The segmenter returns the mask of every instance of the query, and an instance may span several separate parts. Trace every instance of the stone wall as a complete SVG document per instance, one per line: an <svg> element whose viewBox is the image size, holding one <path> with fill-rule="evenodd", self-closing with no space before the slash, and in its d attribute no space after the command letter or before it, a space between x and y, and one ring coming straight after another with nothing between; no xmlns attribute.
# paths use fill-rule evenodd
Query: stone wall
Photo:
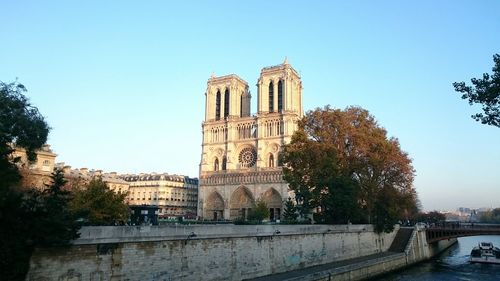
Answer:
<svg viewBox="0 0 500 281"><path fill-rule="evenodd" d="M407 263L409 265L423 261L431 258L437 255L457 242L456 238L445 240L443 240L430 244L427 243L425 228L421 227L416 227L413 236L408 245L405 251L406 255Z"/></svg>
<svg viewBox="0 0 500 281"><path fill-rule="evenodd" d="M456 243L456 239L445 240L430 244L427 243L424 228L415 227L409 242L404 252L398 253L387 253L371 256L367 259L359 259L346 264L338 263L328 264L313 271L304 270L300 273L279 280L294 281L342 281L347 280L352 281L361 280L365 280L413 265L433 257L446 249Z"/></svg>
<svg viewBox="0 0 500 281"><path fill-rule="evenodd" d="M72 246L65 248L55 248L37 249L32 258L27 280L238 280L257 277L386 251L394 238L395 233L376 235L370 225L306 225L270 225L248 226L222 225L196 225L192 226L125 227L86 227L81 230L82 235Z"/></svg>

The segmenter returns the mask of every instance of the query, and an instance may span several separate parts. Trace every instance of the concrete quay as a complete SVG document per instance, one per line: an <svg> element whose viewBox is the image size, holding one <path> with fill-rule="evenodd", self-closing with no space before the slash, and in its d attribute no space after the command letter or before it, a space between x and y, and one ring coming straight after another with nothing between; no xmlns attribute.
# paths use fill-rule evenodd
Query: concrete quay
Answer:
<svg viewBox="0 0 500 281"><path fill-rule="evenodd" d="M370 225L193 225L189 226L148 226L86 227L81 229L81 237L68 247L36 249L30 263L30 268L26 280L59 280L63 281L104 280L140 280L150 281L205 280L210 281L229 280L354 280L359 280L404 267L432 257L454 242L446 240L427 245L424 229L406 229L397 227L394 232L377 234Z"/></svg>

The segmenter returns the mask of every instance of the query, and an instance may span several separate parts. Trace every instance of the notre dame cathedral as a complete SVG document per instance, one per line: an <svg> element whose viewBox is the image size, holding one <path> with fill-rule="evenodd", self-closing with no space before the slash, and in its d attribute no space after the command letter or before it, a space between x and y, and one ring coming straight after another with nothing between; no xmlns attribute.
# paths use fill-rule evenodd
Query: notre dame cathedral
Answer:
<svg viewBox="0 0 500 281"><path fill-rule="evenodd" d="M284 202L290 195L287 183L283 179L282 169L278 159L283 145L289 142L297 127L297 121L303 116L302 101L302 85L300 76L286 59L282 64L263 68L257 83L258 103L256 116L251 115L251 97L247 82L234 74L218 77L212 76L207 82L205 110L205 120L202 125L203 136L200 174L198 215L206 220L213 220L245 218L257 199L265 201L270 210L270 220L280 219Z"/></svg>

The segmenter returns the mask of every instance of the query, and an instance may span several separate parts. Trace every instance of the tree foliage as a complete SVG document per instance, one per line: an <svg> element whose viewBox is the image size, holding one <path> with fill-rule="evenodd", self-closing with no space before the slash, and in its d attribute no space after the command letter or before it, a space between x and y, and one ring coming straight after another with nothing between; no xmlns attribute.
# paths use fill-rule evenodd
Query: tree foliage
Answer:
<svg viewBox="0 0 500 281"><path fill-rule="evenodd" d="M479 217L479 221L483 223L500 223L500 208L496 208L490 211L482 212Z"/></svg>
<svg viewBox="0 0 500 281"><path fill-rule="evenodd" d="M249 212L248 220L254 220L260 223L265 219L270 217L270 211L265 201L260 199L255 202L255 203L254 207L250 213Z"/></svg>
<svg viewBox="0 0 500 281"><path fill-rule="evenodd" d="M18 159L11 159L11 155L14 146L26 149L28 160L33 161L36 157L35 150L39 148L46 142L49 130L49 128L43 117L39 112L38 109L30 104L28 99L23 94L27 89L21 84L16 82L7 84L0 81L0 174L1 184L4 190L7 187L11 187L19 182L20 176L15 163Z"/></svg>
<svg viewBox="0 0 500 281"><path fill-rule="evenodd" d="M468 100L470 105L477 104L481 104L482 106L483 113L477 113L471 116L474 119L484 124L500 127L500 55L498 54L493 55L494 65L492 69L493 74L484 73L482 78L472 78L471 82L473 86L466 85L465 82L457 82L453 83L456 92L462 93L462 99Z"/></svg>
<svg viewBox="0 0 500 281"><path fill-rule="evenodd" d="M38 244L42 246L67 245L70 241L79 237L78 230L80 226L76 221L75 217L69 209L69 203L72 199L72 193L64 188L66 183L62 169L55 169L51 176L51 184L47 185L45 190L42 191L42 195L44 200L44 207L42 212L39 212L39 215L36 220L40 227L36 228L41 230L38 234L40 237Z"/></svg>
<svg viewBox="0 0 500 281"><path fill-rule="evenodd" d="M43 246L64 245L77 236L77 226L67 210L68 194L61 189L61 175L56 173L52 175L53 184L48 187L47 191L30 188L20 188L21 175L16 164L19 160L12 157L13 148L25 148L29 161L36 160L36 151L46 142L49 130L48 126L36 107L32 106L24 95L26 89L23 85L16 82L8 84L0 82L0 226L0 271L2 280L23 280L28 270L30 257L35 247Z"/></svg>
<svg viewBox="0 0 500 281"><path fill-rule="evenodd" d="M386 137L386 132L366 110L358 107L349 107L344 110L332 109L328 106L324 108L309 111L299 123L299 128L293 136L290 144L286 145L281 159L284 164L284 177L296 194L297 206L302 216L314 209L318 210L315 216L320 222L331 223L361 222L365 221L379 223L384 225L379 228L388 231L401 215L415 212L417 203L416 193L413 187L414 170L407 154L401 150L398 139ZM382 204L384 194L398 197L392 205Z"/></svg>
<svg viewBox="0 0 500 281"><path fill-rule="evenodd" d="M425 213L420 212L415 215L413 219L414 222L422 222L430 224L437 224L441 222L445 221L446 217L445 215L437 211L433 211Z"/></svg>
<svg viewBox="0 0 500 281"><path fill-rule="evenodd" d="M289 197L285 203L284 208L283 215L283 219L285 223L293 223L297 222L297 216L298 218L297 210L296 206L292 199Z"/></svg>
<svg viewBox="0 0 500 281"><path fill-rule="evenodd" d="M70 203L70 208L74 215L83 220L86 225L112 225L118 223L126 223L130 215L130 211L127 204L125 203L126 193L116 193L109 189L106 184L101 178L93 178L87 186L78 188L74 193L74 197Z"/></svg>
<svg viewBox="0 0 500 281"><path fill-rule="evenodd" d="M24 85L16 82L8 84L0 82L0 144L4 147L10 145L25 148L27 153L28 159L32 162L36 157L35 150L39 148L46 142L49 131L49 128L43 117L39 112L38 109L30 104L28 99L22 94L27 91Z"/></svg>

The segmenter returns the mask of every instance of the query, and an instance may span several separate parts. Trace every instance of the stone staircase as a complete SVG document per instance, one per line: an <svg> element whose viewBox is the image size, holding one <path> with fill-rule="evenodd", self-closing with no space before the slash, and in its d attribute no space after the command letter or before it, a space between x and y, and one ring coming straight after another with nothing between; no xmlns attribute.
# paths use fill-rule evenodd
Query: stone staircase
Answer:
<svg viewBox="0 0 500 281"><path fill-rule="evenodd" d="M404 252L407 245L411 237L414 230L414 228L409 228L401 227L398 231L388 251L391 252L399 253Z"/></svg>

